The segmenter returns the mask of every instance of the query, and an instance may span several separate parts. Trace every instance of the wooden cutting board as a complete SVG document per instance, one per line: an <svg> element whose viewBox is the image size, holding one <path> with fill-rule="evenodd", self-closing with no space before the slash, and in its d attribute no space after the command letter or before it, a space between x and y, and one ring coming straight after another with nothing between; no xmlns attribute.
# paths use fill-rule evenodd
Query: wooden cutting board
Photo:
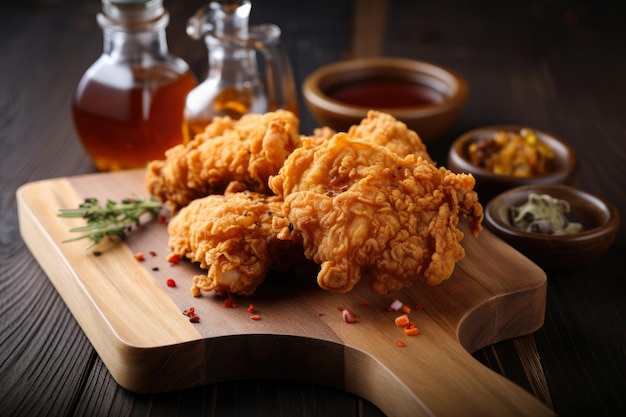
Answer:
<svg viewBox="0 0 626 417"><path fill-rule="evenodd" d="M68 229L85 224L81 219L58 218L60 208L75 208L87 197L119 199L146 195L143 170L44 180L27 184L18 190L19 221L23 238L118 383L129 390L143 393L168 391L226 380L277 379L322 384L349 391L374 403L389 416L553 416L553 412L525 390L480 364L468 353L502 340L531 333L543 325L547 284L545 272L485 229L477 239L467 233L462 243L467 252L450 279L435 287L418 284L393 295L413 310L408 315L420 329L420 335L408 336L393 322L400 313L388 310L393 297L372 294L366 285L359 285L347 294L330 293L317 287L314 267L304 267L283 275L271 275L252 297L236 297L237 308L225 308L223 296L207 294L195 299L189 292L197 267L187 262L168 264L167 229L162 223L150 222L123 242L99 244L98 253L83 250L88 241L61 243L74 235ZM357 323L345 323L340 308L350 309L357 315ZM193 306L201 322L192 324L182 312ZM253 303L261 320L251 320L247 307ZM146 255L143 263L133 257L138 251ZM172 277L178 285L173 289L165 284Z"/></svg>

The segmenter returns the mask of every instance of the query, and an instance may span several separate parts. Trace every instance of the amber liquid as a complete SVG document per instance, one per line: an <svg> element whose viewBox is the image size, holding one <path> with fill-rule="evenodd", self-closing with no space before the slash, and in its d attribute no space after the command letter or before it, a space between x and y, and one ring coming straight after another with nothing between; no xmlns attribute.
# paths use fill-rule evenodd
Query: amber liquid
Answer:
<svg viewBox="0 0 626 417"><path fill-rule="evenodd" d="M188 71L181 75L168 68L154 68L134 70L126 67L111 67L100 69L86 75L79 85L74 100L72 109L75 127L84 147L93 160L97 168L102 171L112 171L145 167L150 160L163 159L166 150L184 141L182 132L183 110L187 93L196 86L195 77Z"/></svg>
<svg viewBox="0 0 626 417"><path fill-rule="evenodd" d="M442 94L428 86L407 80L387 78L381 78L351 83L341 84L328 91L329 96L338 101L348 104L362 107L373 108L400 108L422 106L442 102L444 98Z"/></svg>
<svg viewBox="0 0 626 417"><path fill-rule="evenodd" d="M245 89L238 90L234 88L226 88L216 93L208 82L201 85L189 95L189 99L195 99L194 106L188 101L184 109L183 126L183 132L185 141L192 140L198 133L202 133L215 116L221 117L226 116L237 119L250 111L253 99L251 92Z"/></svg>

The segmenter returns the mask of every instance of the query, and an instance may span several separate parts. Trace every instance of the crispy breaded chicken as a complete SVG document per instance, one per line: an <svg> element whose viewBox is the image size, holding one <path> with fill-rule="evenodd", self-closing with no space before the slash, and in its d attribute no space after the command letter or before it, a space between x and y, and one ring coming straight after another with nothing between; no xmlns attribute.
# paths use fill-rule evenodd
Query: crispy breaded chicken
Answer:
<svg viewBox="0 0 626 417"><path fill-rule="evenodd" d="M199 263L201 268L208 270L207 274L194 277L192 295L199 296L202 291L246 295L251 295L265 279L269 270L283 271L291 267L296 260L302 259L302 248L292 242L278 239L272 225L272 219L276 214L281 212L282 200L275 196L267 196L250 192L242 192L223 195L212 195L195 200L180 210L168 223L169 245L173 253Z"/></svg>
<svg viewBox="0 0 626 417"><path fill-rule="evenodd" d="M276 174L286 158L300 143L299 120L293 113L283 110L262 114L249 114L236 121L228 117L216 118L205 130L186 145L177 145L166 152L164 160L152 161L148 166L146 177L146 186L150 194L160 199L174 212L197 198L212 194L223 194L227 189L246 190L263 193L269 193L267 182L270 175Z"/></svg>
<svg viewBox="0 0 626 417"><path fill-rule="evenodd" d="M426 146L416 132L408 128L406 124L386 113L374 110L369 110L365 118L361 120L359 124L351 126L347 133L351 138L387 147L391 151L401 156L405 156L409 154L413 154L420 157L425 160L433 162L429 154L428 154ZM327 127L316 128L311 138L314 144L318 145L333 137L337 132Z"/></svg>
<svg viewBox="0 0 626 417"><path fill-rule="evenodd" d="M406 124L396 119L389 114L374 110L370 110L365 118L357 125L351 126L347 133L350 137L386 147L391 151L401 156L405 156L411 154L418 156L425 160L432 162L430 155L427 152L426 146L415 131L408 129Z"/></svg>
<svg viewBox="0 0 626 417"><path fill-rule="evenodd" d="M460 242L464 235L457 227L459 219L469 219L471 232L476 236L482 228L483 210L473 189L475 181L471 175L455 174L444 168L438 168L428 160L414 154L400 156L383 146L357 140L344 133L339 133L331 139L319 143L314 140L304 140L302 145L289 156L279 174L270 178L270 187L280 197L284 198L283 217L275 218L274 225L279 231L279 238L300 242L304 247L305 256L322 266L317 280L321 287L332 291L347 292L363 277L368 276L373 292L384 294L410 285L418 279L433 286L450 277L457 262L466 255Z"/></svg>

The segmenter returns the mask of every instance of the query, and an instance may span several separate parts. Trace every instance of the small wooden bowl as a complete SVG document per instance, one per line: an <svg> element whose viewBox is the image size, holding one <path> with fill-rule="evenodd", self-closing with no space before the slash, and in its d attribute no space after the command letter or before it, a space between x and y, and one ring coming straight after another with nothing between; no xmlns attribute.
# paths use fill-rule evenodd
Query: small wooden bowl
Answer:
<svg viewBox="0 0 626 417"><path fill-rule="evenodd" d="M400 58L378 57L342 61L322 67L310 74L303 83L303 93L305 102L314 119L322 126L327 126L338 131L346 131L353 125L358 124L367 116L367 112L372 109L390 114L418 133L423 142L428 142L440 138L451 126L462 111L468 95L468 87L464 79L457 74L442 67L425 62Z"/></svg>
<svg viewBox="0 0 626 417"><path fill-rule="evenodd" d="M578 158L574 149L567 143L553 134L530 127L511 125L495 125L474 129L460 136L453 144L449 150L446 167L455 173L469 173L473 175L476 181L475 189L479 196L484 205L496 195L515 187L532 184L571 184L576 176L578 163ZM547 173L524 178L517 177L510 175L500 175L470 163L469 148L471 144L492 136L501 131L510 131L519 133L524 128L533 129L538 139L554 149L555 155Z"/></svg>
<svg viewBox="0 0 626 417"><path fill-rule="evenodd" d="M619 212L613 204L579 189L565 185L539 185L516 187L497 196L488 203L485 210L485 227L515 248L545 270L567 269L581 265L596 259L609 248L615 239L619 228ZM509 216L509 209L527 203L530 193L545 194L567 201L572 209L566 215L569 221L583 224L583 229L579 233L560 235L551 235L524 231L512 226Z"/></svg>

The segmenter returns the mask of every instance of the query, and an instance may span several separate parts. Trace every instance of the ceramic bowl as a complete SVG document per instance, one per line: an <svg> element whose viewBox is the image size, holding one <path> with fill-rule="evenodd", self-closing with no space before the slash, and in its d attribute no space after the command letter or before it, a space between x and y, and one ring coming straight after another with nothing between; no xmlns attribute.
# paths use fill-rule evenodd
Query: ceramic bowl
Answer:
<svg viewBox="0 0 626 417"><path fill-rule="evenodd" d="M484 223L486 228L515 248L545 270L569 269L595 260L611 246L618 232L620 220L617 208L611 203L579 189L565 185L542 185L538 184L513 188L493 198L486 206ZM513 226L509 214L510 207L518 207L527 202L530 193L545 194L569 202L570 212L566 214L568 221L582 224L582 231L571 234L546 234L524 231Z"/></svg>
<svg viewBox="0 0 626 417"><path fill-rule="evenodd" d="M403 58L378 57L342 61L324 66L310 74L303 83L303 96L308 109L319 126L327 126L338 131L347 131L350 126L360 123L371 109L377 110L390 114L418 133L423 142L428 142L440 138L451 126L462 111L468 95L468 86L464 79L456 73L430 63Z"/></svg>
<svg viewBox="0 0 626 417"><path fill-rule="evenodd" d="M530 127L513 125L495 125L475 129L461 135L451 146L448 153L446 167L455 173L471 173L476 181L475 189L479 196L480 201L485 204L496 195L509 189L519 186L533 184L571 184L575 178L577 172L578 160L576 152L568 143L551 133ZM487 169L473 164L469 157L469 148L471 144L493 136L499 131L509 131L518 133L524 128L532 129L538 139L553 149L554 155L552 160L547 166L547 170L544 174L527 177L516 177L512 175L497 174Z"/></svg>

